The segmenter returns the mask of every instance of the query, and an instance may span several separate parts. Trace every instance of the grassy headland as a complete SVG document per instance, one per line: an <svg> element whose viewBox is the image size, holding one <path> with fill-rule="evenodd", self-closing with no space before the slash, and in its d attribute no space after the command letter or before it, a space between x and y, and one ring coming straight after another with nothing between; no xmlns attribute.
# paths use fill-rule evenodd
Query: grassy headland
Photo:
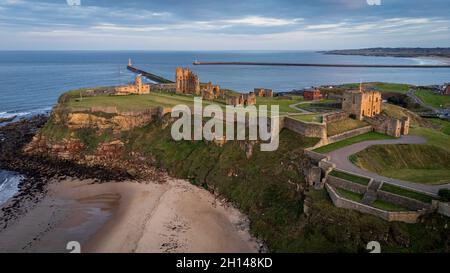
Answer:
<svg viewBox="0 0 450 273"><path fill-rule="evenodd" d="M279 149L272 152L261 152L258 143L247 141L228 141L222 146L204 141L175 141L171 136L171 121L167 115L144 126L119 133L107 132L98 132L88 129L68 129L61 125L54 119L50 119L41 134L56 142L71 138L80 140L87 145L81 153L89 155L93 154L97 146L103 142L119 140L125 145L117 160L136 159L142 157L147 159L147 164L166 170L171 176L190 180L194 184L198 185L224 197L233 203L250 218L252 234L265 241L271 252L364 252L368 241L376 240L382 243L384 252L396 251L407 252L450 251L449 235L445 228L450 220L435 214L426 216L419 224L390 223L374 216L335 207L330 200L325 190L308 190L302 171L310 163L303 153L304 148L313 146L318 140L301 136L286 129L281 131ZM125 109L135 110L134 103L141 104L135 107L144 107L155 105L157 98L170 105L186 99L166 94L147 96L143 96L86 98L79 102L86 105L78 105L74 97L65 99L55 108L59 111L70 111L75 107L85 107L113 105ZM370 133L349 141L386 138L384 134ZM309 207L305 214L305 204ZM176 98L173 103L169 98Z"/></svg>

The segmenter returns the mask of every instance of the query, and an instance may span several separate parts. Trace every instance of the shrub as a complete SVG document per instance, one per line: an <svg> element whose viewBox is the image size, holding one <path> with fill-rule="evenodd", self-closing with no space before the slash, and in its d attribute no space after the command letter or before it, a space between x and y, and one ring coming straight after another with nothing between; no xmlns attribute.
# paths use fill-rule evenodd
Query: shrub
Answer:
<svg viewBox="0 0 450 273"><path fill-rule="evenodd" d="M439 189L438 195L441 197L442 201L449 202L450 202L450 189L441 189L440 191Z"/></svg>

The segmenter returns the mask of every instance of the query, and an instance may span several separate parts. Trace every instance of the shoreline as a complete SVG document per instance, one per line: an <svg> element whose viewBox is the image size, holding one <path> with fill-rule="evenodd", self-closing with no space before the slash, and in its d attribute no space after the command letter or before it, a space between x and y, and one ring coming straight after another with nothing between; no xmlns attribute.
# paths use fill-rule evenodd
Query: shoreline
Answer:
<svg viewBox="0 0 450 273"><path fill-rule="evenodd" d="M92 180L83 180L68 178L59 181L55 180L48 183L48 193L37 203L0 232L0 252L70 252L65 248L68 241L78 241L81 245L81 251L90 253L95 252L150 252L154 253L205 252L221 253L230 252L255 253L261 251L262 245L250 235L248 218L236 209L225 202L219 200L213 194L186 181L167 177L164 183L149 181L137 182L133 181L96 183Z"/></svg>

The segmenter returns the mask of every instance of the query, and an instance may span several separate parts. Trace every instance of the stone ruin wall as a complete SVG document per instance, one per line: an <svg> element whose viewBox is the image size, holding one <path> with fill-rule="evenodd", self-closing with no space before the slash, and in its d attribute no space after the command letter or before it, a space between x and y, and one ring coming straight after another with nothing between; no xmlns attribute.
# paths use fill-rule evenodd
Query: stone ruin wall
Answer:
<svg viewBox="0 0 450 273"><path fill-rule="evenodd" d="M327 114L326 113L323 117L323 121L326 123L328 123L340 121L345 119L349 117L349 114L343 111L333 113Z"/></svg>
<svg viewBox="0 0 450 273"><path fill-rule="evenodd" d="M302 135L308 137L321 138L319 139L327 138L327 128L325 123L313 123L305 122L297 120L287 117L285 117L284 120L284 127Z"/></svg>

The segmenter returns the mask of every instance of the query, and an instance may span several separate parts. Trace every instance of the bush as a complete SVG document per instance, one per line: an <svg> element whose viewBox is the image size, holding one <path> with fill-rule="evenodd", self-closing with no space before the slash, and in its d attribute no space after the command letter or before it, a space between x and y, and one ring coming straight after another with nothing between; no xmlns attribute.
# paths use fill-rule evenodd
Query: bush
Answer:
<svg viewBox="0 0 450 273"><path fill-rule="evenodd" d="M442 199L442 201L449 202L450 202L450 190L448 189L442 189L440 190L439 190L438 194Z"/></svg>

